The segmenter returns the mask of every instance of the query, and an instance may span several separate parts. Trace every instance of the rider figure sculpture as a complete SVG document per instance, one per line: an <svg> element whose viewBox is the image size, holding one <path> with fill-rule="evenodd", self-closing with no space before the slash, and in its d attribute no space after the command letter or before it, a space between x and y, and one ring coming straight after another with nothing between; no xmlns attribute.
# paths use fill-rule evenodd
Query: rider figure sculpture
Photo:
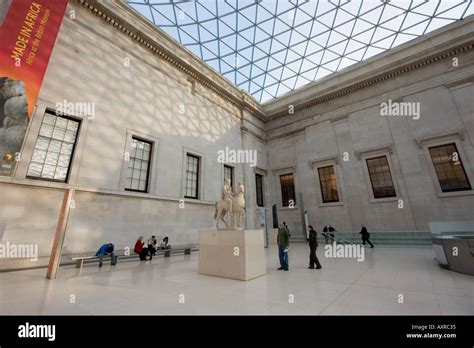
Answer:
<svg viewBox="0 0 474 348"><path fill-rule="evenodd" d="M222 198L225 202L227 202L229 212L232 212L232 205L233 195L232 191L231 180L230 179L226 179L225 181L224 179L224 183L221 190Z"/></svg>

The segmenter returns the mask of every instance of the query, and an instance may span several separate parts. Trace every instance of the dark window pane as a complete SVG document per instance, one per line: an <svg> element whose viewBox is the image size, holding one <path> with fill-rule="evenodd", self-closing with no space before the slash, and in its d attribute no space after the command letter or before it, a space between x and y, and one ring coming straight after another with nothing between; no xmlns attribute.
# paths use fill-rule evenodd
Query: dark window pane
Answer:
<svg viewBox="0 0 474 348"><path fill-rule="evenodd" d="M395 197L396 195L395 189L393 183L386 155L374 158L368 159L366 161L368 169L373 192L375 198L380 198Z"/></svg>
<svg viewBox="0 0 474 348"><path fill-rule="evenodd" d="M282 205L286 207L290 205L290 201L291 201L296 204L295 194L294 181L293 174L283 174L285 175L280 175L280 179L282 198Z"/></svg>
<svg viewBox="0 0 474 348"><path fill-rule="evenodd" d="M260 174L255 174L256 182L256 194L257 206L263 207L264 206L263 197L263 176Z"/></svg>
<svg viewBox="0 0 474 348"><path fill-rule="evenodd" d="M319 168L318 167L318 171L322 196L323 203L336 202L340 201L339 200L337 186L337 182L335 173L333 165L325 167Z"/></svg>
<svg viewBox="0 0 474 348"><path fill-rule="evenodd" d="M429 148L430 155L439 181L442 192L449 192L456 191L471 190L471 186L467 177L461 160L455 144L451 144L443 145Z"/></svg>
<svg viewBox="0 0 474 348"><path fill-rule="evenodd" d="M193 155L187 154L186 161L186 168L185 175L186 173L185 182L185 186L184 190L186 198L192 198L197 199L199 195L198 188L199 184L199 162L200 158Z"/></svg>
<svg viewBox="0 0 474 348"><path fill-rule="evenodd" d="M231 187L234 187L233 167L228 166L224 166L224 180L230 179L231 181Z"/></svg>

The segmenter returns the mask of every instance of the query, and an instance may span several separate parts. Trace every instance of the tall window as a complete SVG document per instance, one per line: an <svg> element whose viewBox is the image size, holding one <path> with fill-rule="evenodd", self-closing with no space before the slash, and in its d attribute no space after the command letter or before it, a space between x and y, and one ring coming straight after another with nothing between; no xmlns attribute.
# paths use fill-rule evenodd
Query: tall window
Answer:
<svg viewBox="0 0 474 348"><path fill-rule="evenodd" d="M338 202L339 200L337 186L336 177L333 164L325 167L318 168L319 179L320 183L321 190L323 203Z"/></svg>
<svg viewBox="0 0 474 348"><path fill-rule="evenodd" d="M466 190L470 190L471 186L466 175L465 171L455 144L450 144L439 146L429 148L430 155L442 190L442 192L449 192Z"/></svg>
<svg viewBox="0 0 474 348"><path fill-rule="evenodd" d="M293 174L283 174L285 175L280 175L280 179L282 198L282 205L285 207L290 205L290 201L294 203L296 202L295 195L294 181Z"/></svg>
<svg viewBox="0 0 474 348"><path fill-rule="evenodd" d="M395 189L393 183L386 155L374 158L368 159L366 161L367 165L373 192L375 198L380 198L395 197L396 195Z"/></svg>
<svg viewBox="0 0 474 348"><path fill-rule="evenodd" d="M125 190L143 192L147 192L148 187L148 183L152 145L151 143L144 140L132 137L130 145L130 156L128 164L126 179L126 185Z"/></svg>
<svg viewBox="0 0 474 348"><path fill-rule="evenodd" d="M27 173L27 177L60 182L67 182L71 162L81 121L62 116L58 116L51 112L47 111L44 116Z"/></svg>
<svg viewBox="0 0 474 348"><path fill-rule="evenodd" d="M185 198L192 198L197 199L199 194L198 190L199 184L199 164L200 158L191 154L187 154L186 162L185 191Z"/></svg>
<svg viewBox="0 0 474 348"><path fill-rule="evenodd" d="M235 168L225 165L224 166L224 180L230 179L231 181L231 186L234 187L235 187L234 181L233 170Z"/></svg>
<svg viewBox="0 0 474 348"><path fill-rule="evenodd" d="M257 173L255 174L256 184L256 194L257 206L263 207L264 206L263 197L263 175Z"/></svg>

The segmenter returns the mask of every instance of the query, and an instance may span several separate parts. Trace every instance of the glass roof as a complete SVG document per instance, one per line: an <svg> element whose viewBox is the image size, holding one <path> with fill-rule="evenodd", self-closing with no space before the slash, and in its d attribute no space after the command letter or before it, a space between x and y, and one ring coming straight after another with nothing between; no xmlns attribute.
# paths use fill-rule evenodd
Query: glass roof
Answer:
<svg viewBox="0 0 474 348"><path fill-rule="evenodd" d="M472 14L474 7L471 0L414 1L400 0L204 0L126 0L131 6L173 37L237 86L249 92L256 100L264 102L401 44Z"/></svg>

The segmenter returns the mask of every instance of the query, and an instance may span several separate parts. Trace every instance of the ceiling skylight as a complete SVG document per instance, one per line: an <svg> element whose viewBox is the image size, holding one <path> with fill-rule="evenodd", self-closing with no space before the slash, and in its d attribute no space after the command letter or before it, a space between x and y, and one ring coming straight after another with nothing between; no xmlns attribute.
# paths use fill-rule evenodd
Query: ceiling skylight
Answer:
<svg viewBox="0 0 474 348"><path fill-rule="evenodd" d="M233 0L202 0L196 1L174 0L147 0L137 1L127 0L130 5L239 87L247 91L259 101L264 102L401 44L474 13L472 1L452 0L435 1L377 0Z"/></svg>

